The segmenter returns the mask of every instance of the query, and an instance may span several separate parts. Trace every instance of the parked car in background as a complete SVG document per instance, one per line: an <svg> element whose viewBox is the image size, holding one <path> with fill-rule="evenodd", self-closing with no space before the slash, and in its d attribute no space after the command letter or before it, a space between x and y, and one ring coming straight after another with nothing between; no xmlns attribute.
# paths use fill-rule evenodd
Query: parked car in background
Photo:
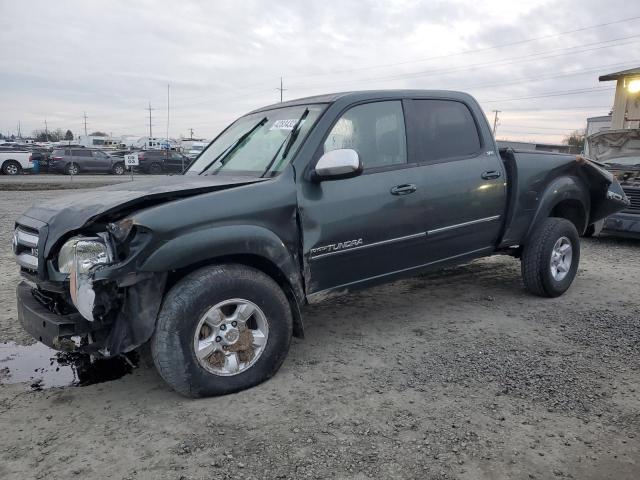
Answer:
<svg viewBox="0 0 640 480"><path fill-rule="evenodd" d="M187 154L187 157L191 160L192 160L198 157L206 147L208 144L204 142L193 142Z"/></svg>
<svg viewBox="0 0 640 480"><path fill-rule="evenodd" d="M30 170L33 168L32 155L32 151L25 149L17 149L13 147L5 147L0 149L0 171L6 175L17 175L21 173L25 170Z"/></svg>
<svg viewBox="0 0 640 480"><path fill-rule="evenodd" d="M181 173L188 167L191 162L189 158L175 151L159 150L138 151L139 166L133 170L145 173L157 174L162 173Z"/></svg>
<svg viewBox="0 0 640 480"><path fill-rule="evenodd" d="M122 175L125 171L124 163L122 158L112 156L98 149L84 148L67 148L63 149L57 149L52 152L50 164L50 171L72 175L76 175L80 173L111 173L117 175Z"/></svg>

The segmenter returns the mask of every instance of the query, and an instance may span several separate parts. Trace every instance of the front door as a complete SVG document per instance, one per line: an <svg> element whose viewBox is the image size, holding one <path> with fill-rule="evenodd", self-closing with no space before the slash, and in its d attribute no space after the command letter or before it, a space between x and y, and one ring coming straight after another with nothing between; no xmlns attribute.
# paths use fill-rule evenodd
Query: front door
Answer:
<svg viewBox="0 0 640 480"><path fill-rule="evenodd" d="M316 183L302 181L299 201L303 231L303 250L310 273L306 291L311 294L382 276L409 268L421 262L424 255L425 243L424 218L425 213L424 190L419 187L417 168L411 168L408 162L403 104L399 100L368 103L355 106L346 111L334 125L323 145L323 152L341 148L355 149L364 165L364 172L359 177Z"/></svg>

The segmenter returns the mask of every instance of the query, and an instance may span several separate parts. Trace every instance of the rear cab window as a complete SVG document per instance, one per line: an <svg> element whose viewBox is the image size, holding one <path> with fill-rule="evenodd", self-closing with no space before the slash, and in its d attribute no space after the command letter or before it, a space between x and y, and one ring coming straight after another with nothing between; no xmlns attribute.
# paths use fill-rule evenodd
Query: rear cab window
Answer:
<svg viewBox="0 0 640 480"><path fill-rule="evenodd" d="M461 159L477 155L481 148L481 141L475 120L468 107L462 102L451 100L424 100L419 99L411 101L415 129L414 138L418 163L437 163L457 159Z"/></svg>

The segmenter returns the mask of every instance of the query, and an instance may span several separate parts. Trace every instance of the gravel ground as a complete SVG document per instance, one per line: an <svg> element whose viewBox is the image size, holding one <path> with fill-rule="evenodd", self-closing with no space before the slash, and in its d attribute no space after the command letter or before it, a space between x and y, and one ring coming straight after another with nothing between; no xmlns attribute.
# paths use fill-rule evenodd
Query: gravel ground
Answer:
<svg viewBox="0 0 640 480"><path fill-rule="evenodd" d="M26 384L0 386L0 478L102 478L125 479L301 478L532 479L640 479L640 242L608 238L584 240L581 268L572 289L560 299L542 299L524 292L517 262L507 257L497 257L346 296L306 309L306 340L295 340L283 368L272 380L248 391L215 399L187 400L172 392L151 368L141 367L119 380L89 386L30 391ZM49 191L0 193L0 341L32 342L16 323L14 288L18 278L9 250L13 219L32 202L62 194Z"/></svg>

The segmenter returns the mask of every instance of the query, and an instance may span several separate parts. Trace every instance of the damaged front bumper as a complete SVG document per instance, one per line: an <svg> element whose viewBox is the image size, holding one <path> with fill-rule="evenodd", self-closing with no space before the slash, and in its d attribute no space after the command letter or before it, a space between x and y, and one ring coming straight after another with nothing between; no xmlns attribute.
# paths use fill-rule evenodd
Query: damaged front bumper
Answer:
<svg viewBox="0 0 640 480"><path fill-rule="evenodd" d="M98 354L107 357L130 351L148 341L153 333L164 290L166 274L150 274L127 286L118 286L116 282L106 281L94 281L93 286L95 293L95 306L101 309L104 315L94 316L94 320L90 321L74 310L62 313L52 308L50 303L43 299L50 293L39 289L23 281L17 287L18 318L25 330L38 340L50 347L59 350L75 350Z"/></svg>
<svg viewBox="0 0 640 480"><path fill-rule="evenodd" d="M80 349L82 346L86 347L90 344L81 340L91 338L106 338L111 325L100 322L90 322L84 319L79 313L61 314L54 313L34 295L34 287L24 281L19 283L16 291L18 316L19 321L25 330L36 339L48 346L57 350L64 350L68 351ZM93 343L94 350L98 347L99 343Z"/></svg>

